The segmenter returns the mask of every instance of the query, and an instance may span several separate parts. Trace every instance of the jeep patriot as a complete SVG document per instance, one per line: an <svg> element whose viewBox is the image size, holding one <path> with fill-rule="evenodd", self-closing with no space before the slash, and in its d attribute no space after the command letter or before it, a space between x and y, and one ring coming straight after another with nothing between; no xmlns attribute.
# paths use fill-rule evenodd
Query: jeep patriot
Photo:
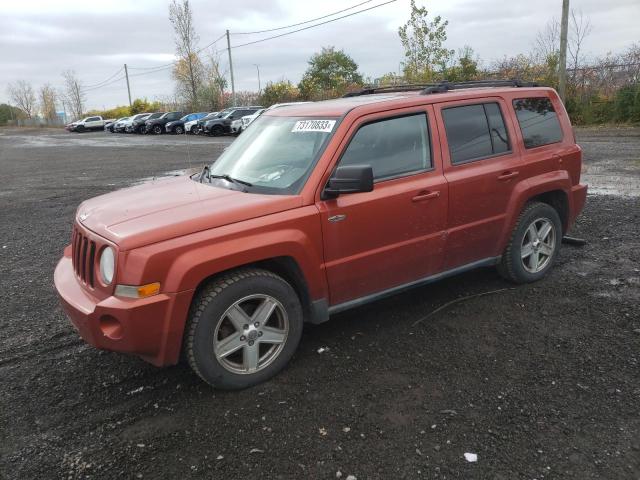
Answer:
<svg viewBox="0 0 640 480"><path fill-rule="evenodd" d="M151 182L84 201L77 210L71 240L55 271L55 285L64 309L84 340L98 348L134 354L157 366L176 364L182 355L201 378L217 388L246 388L272 377L288 363L300 340L304 322L323 323L334 313L474 268L495 265L505 278L517 284L539 280L550 271L565 235L584 206L587 186L580 183L581 153L564 106L554 90L512 81L499 81L429 86L366 89L341 99L296 105L265 112L211 164L198 173Z"/></svg>

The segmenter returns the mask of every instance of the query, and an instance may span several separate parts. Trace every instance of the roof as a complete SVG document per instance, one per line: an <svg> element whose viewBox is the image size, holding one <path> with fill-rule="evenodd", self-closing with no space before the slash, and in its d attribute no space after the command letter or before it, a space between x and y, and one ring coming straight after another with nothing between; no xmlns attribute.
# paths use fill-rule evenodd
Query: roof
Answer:
<svg viewBox="0 0 640 480"><path fill-rule="evenodd" d="M515 92L549 91L553 89L546 87L480 87L448 91L440 93L422 94L419 90L389 93L375 93L316 102L298 104L272 110L265 111L264 115L275 116L316 116L339 117L353 109L362 106L386 102L394 102L400 107L415 105L437 103L450 100L506 94Z"/></svg>

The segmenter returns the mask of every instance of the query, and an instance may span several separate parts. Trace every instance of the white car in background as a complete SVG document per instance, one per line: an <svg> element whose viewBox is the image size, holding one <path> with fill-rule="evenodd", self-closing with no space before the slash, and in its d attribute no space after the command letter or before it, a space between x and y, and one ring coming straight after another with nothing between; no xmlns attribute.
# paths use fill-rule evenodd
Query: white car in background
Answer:
<svg viewBox="0 0 640 480"><path fill-rule="evenodd" d="M185 123L184 125L185 133L193 134L196 133L194 127L197 128L198 122L199 120L203 120L205 118L213 118L221 112L211 112L205 116Z"/></svg>
<svg viewBox="0 0 640 480"><path fill-rule="evenodd" d="M127 120L123 121L124 129L125 133L133 133L133 125L136 120L143 120L147 118L152 114L150 113L141 113L130 117L129 116Z"/></svg>
<svg viewBox="0 0 640 480"><path fill-rule="evenodd" d="M114 125L113 130L114 133L120 133L124 131L126 122L132 117L124 117L116 122Z"/></svg>
<svg viewBox="0 0 640 480"><path fill-rule="evenodd" d="M266 111L284 107L294 105L308 103L312 102L304 101L306 102L291 102L274 104L269 107L265 109L261 109L250 115L243 116L241 119L232 122L231 127L231 132L237 134L241 133L243 131L256 119Z"/></svg>

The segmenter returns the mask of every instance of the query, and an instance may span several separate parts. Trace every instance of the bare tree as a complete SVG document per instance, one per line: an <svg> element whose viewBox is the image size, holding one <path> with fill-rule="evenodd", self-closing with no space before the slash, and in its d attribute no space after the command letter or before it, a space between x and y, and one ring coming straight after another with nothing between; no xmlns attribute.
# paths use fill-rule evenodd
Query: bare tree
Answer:
<svg viewBox="0 0 640 480"><path fill-rule="evenodd" d="M554 19L549 20L543 29L537 33L534 46L534 55L537 61L545 62L552 57L557 56L559 52L560 34L560 26L559 22L555 17Z"/></svg>
<svg viewBox="0 0 640 480"><path fill-rule="evenodd" d="M8 84L8 93L13 103L19 108L24 111L27 118L32 118L36 112L37 106L37 99L31 84L23 80L18 80L17 82Z"/></svg>
<svg viewBox="0 0 640 480"><path fill-rule="evenodd" d="M570 40L568 43L568 49L570 58L572 74L571 75L572 81L575 81L579 66L583 63L582 51L584 41L591 32L593 28L588 17L585 18L581 10L577 16L574 10L571 10L570 17Z"/></svg>
<svg viewBox="0 0 640 480"><path fill-rule="evenodd" d="M204 79L198 94L203 108L213 111L221 109L224 101L224 91L227 86L226 71L223 71L220 66L220 57L218 52L214 50L207 55L207 62L204 66Z"/></svg>
<svg viewBox="0 0 640 480"><path fill-rule="evenodd" d="M65 82L65 92L64 94L67 105L74 119L79 119L82 115L84 111L86 97L84 96L82 85L80 81L73 70L68 70L63 73L63 75Z"/></svg>
<svg viewBox="0 0 640 480"><path fill-rule="evenodd" d="M198 105L198 90L202 82L203 68L199 55L198 45L199 37L196 32L193 23L192 11L188 0L183 0L180 4L177 0L173 0L169 8L169 18L175 33L176 52L179 59L174 70L174 77L178 82L178 90L183 92L186 96L192 110L196 110Z"/></svg>
<svg viewBox="0 0 640 480"><path fill-rule="evenodd" d="M55 89L48 83L40 87L39 93L39 97L40 109L42 116L47 120L55 120L57 117L56 106L57 94Z"/></svg>

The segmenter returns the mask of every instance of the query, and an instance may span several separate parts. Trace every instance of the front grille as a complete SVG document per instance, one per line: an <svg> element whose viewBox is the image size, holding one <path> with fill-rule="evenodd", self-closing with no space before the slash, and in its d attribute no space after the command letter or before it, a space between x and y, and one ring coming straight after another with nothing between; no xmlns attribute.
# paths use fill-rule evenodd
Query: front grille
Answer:
<svg viewBox="0 0 640 480"><path fill-rule="evenodd" d="M78 278L85 284L93 288L94 286L94 277L96 249L96 243L83 234L77 227L74 227L72 241L72 259L74 270Z"/></svg>

